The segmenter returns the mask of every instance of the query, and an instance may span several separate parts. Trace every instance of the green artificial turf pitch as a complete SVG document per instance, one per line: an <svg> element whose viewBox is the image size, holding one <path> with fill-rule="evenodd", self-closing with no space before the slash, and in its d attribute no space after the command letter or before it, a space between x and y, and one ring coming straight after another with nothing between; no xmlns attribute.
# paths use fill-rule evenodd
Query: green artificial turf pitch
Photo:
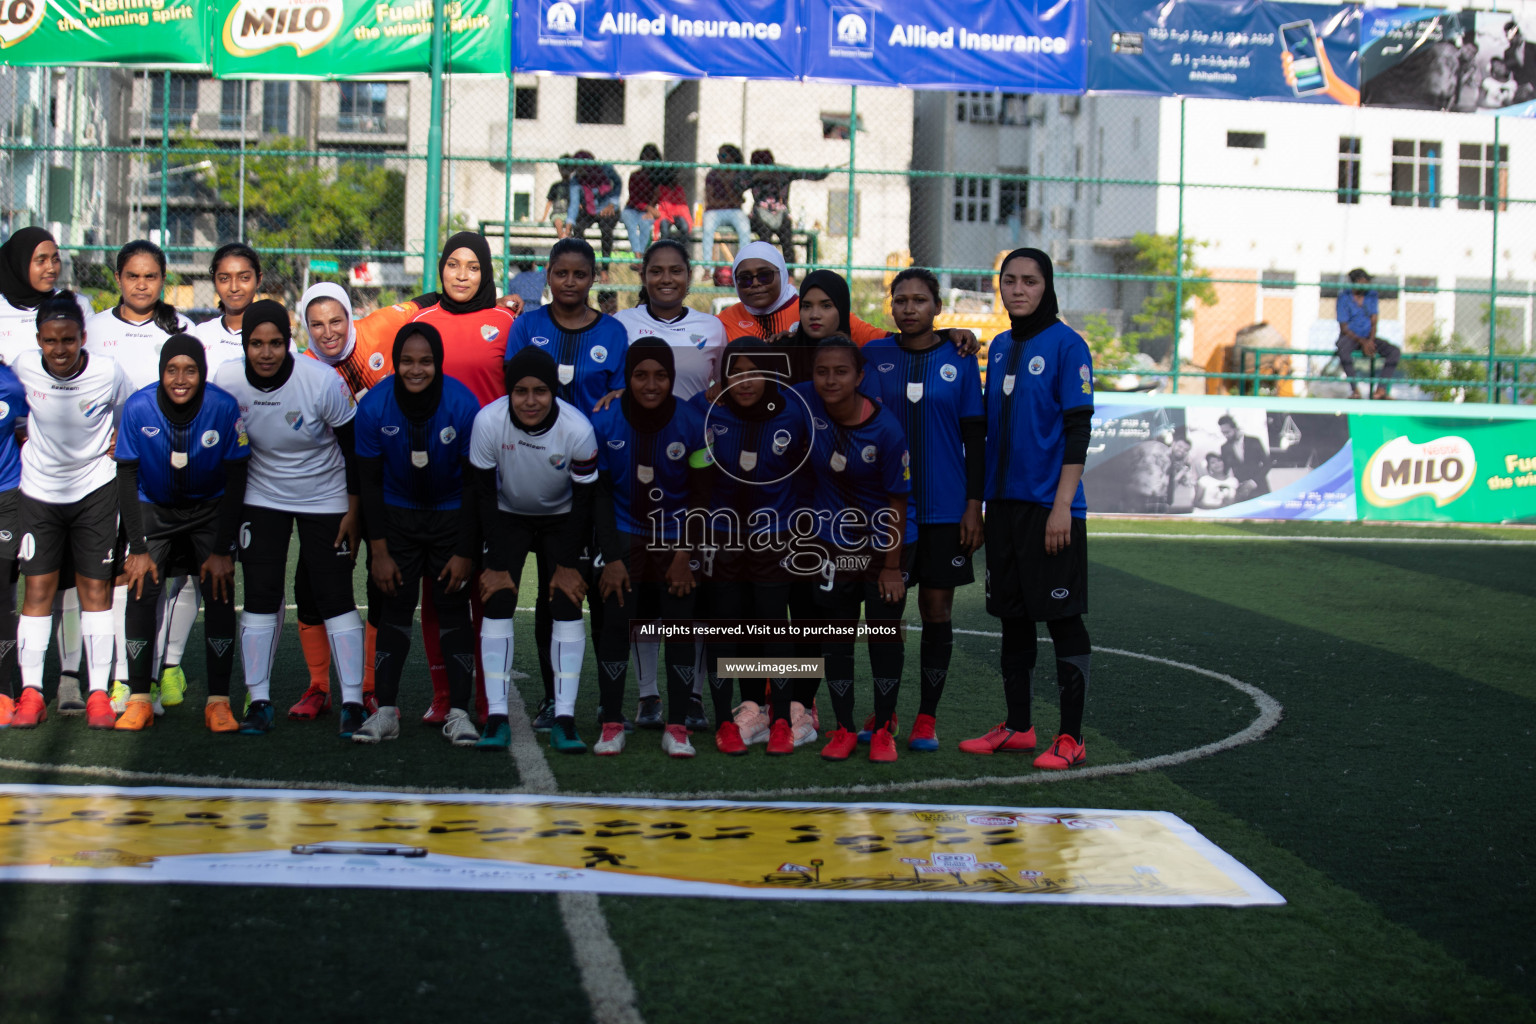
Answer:
<svg viewBox="0 0 1536 1024"><path fill-rule="evenodd" d="M1234 910L908 903L768 902L604 897L601 902L647 1021L953 1021L972 1018L1178 1022L1211 1020L1534 1021L1532 818L1536 548L1394 543L1399 540L1536 539L1530 531L1297 524L1268 526L1093 521L1090 631L1096 645L1202 666L1260 687L1284 706L1284 720L1261 741L1165 770L1102 778L881 794L907 802L1160 809L1180 815L1287 897L1288 906ZM591 1015L552 896L263 888L0 884L0 1021L585 1020ZM192 662L190 700L143 736L90 733L78 717L0 735L0 759L232 777L399 786L517 789L511 759L452 749L432 730L410 725L399 742L362 750L334 738L335 722L287 723L265 739L209 736L201 727L200 666ZM693 762L668 762L654 733L637 733L620 759L548 756L563 792L748 790L1034 773L1027 760L962 758L953 745L1001 718L995 637L960 634L938 727L943 750L880 769L861 760L828 765L806 749L789 758L722 758L703 740ZM1091 765L1126 762L1212 743L1245 727L1257 713L1249 698L1213 678L1103 651L1095 656L1086 735ZM298 695L306 675L290 624L274 689L281 708ZM977 585L956 596L956 629L995 632ZM1035 717L1044 734L1056 721L1049 645L1042 645ZM86 784L91 776L2 769L0 781ZM428 690L417 650L402 699L413 719ZM596 668L589 654L578 721L591 741ZM517 667L536 675L528 618L518 629ZM914 648L900 705L904 726L916 707ZM1377 540L1339 545L1291 538L1320 535ZM1191 533L1271 538L1237 541L1180 538ZM860 715L868 708L867 666L861 666ZM521 683L531 712L538 684Z"/></svg>

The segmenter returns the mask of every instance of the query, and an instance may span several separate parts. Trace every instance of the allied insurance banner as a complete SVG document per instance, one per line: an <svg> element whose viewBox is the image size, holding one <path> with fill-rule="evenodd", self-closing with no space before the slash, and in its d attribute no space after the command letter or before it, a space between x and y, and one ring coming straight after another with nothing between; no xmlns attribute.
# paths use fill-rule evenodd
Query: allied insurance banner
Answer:
<svg viewBox="0 0 1536 1024"><path fill-rule="evenodd" d="M1284 897L1172 813L1152 811L873 804L730 803L502 795L427 796L410 794L217 789L3 786L0 800L0 881L377 887L485 891L571 891L609 894L763 899L892 901L951 900L1008 903L1084 903L1159 906L1251 906L1284 904Z"/></svg>
<svg viewBox="0 0 1536 1024"><path fill-rule="evenodd" d="M1140 0L1090 0L1087 86L1095 91L1359 105L1357 54L1361 17L1359 6L1260 2L1256 0L1171 0L1156 4Z"/></svg>
<svg viewBox="0 0 1536 1024"><path fill-rule="evenodd" d="M1439 521L1473 523L1536 522L1536 421L1525 408L1459 407L1453 416L1435 403L1372 403L1096 393L1092 434L1083 482L1091 513L1258 519Z"/></svg>
<svg viewBox="0 0 1536 1024"><path fill-rule="evenodd" d="M203 0L5 0L0 6L0 64L19 66L101 64L127 64L158 67L205 67L209 61L209 32Z"/></svg>
<svg viewBox="0 0 1536 1024"><path fill-rule="evenodd" d="M801 40L798 30L801 5L797 0L517 0L513 36L513 65L516 70L606 76L665 75L686 78L730 76L764 80L793 80L799 77Z"/></svg>
<svg viewBox="0 0 1536 1024"><path fill-rule="evenodd" d="M808 80L907 87L921 89L996 90L1037 93L1083 93L1086 87L1085 0L873 0L843 3L836 0L814 0L805 5L806 24L803 75Z"/></svg>
<svg viewBox="0 0 1536 1024"><path fill-rule="evenodd" d="M429 69L433 8L431 0L404 2L367 2L363 0L217 0L212 6L212 65L216 78L273 77L341 78L394 73L425 72ZM509 3L504 0L452 0L445 5L447 70L454 73L508 74Z"/></svg>

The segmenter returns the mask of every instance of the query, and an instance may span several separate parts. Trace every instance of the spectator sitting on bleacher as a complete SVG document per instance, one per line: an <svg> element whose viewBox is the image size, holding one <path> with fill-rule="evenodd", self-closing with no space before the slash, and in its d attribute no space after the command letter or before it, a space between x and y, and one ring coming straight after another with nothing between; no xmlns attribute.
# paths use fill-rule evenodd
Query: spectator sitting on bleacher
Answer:
<svg viewBox="0 0 1536 1024"><path fill-rule="evenodd" d="M653 172L653 180L656 186L656 238L668 237L676 239L685 246L690 246L693 221L685 190L681 182L676 168L662 168ZM643 255L643 249L637 251L636 256Z"/></svg>
<svg viewBox="0 0 1536 1024"><path fill-rule="evenodd" d="M517 247L512 250L512 255L516 258L513 264L518 273L508 278L505 292L520 297L524 309L533 309L541 305L544 291L546 287L546 276L543 270L538 269L532 259L526 258L534 255L533 249L525 247Z"/></svg>
<svg viewBox="0 0 1536 1024"><path fill-rule="evenodd" d="M702 221L701 260L719 259L718 251L714 249L717 231L723 226L735 231L737 250L750 241L750 225L748 216L742 209L744 193L751 183L750 172L718 166L706 173L704 185L704 212ZM725 144L719 147L717 158L722 165L741 164L743 160L741 150L734 145ZM725 259L732 259L728 251Z"/></svg>
<svg viewBox="0 0 1536 1024"><path fill-rule="evenodd" d="M832 171L802 172L769 170L777 165L770 149L759 149L752 153L751 162L755 168L751 181L754 203L751 216L751 226L758 239L771 242L776 238L787 264L795 262L793 239L794 226L788 201L791 182L795 180L819 181L828 177Z"/></svg>
<svg viewBox="0 0 1536 1024"><path fill-rule="evenodd" d="M657 215L656 200L658 170L641 166L632 171L628 180L628 196L621 215L627 231L631 252L636 258L643 253L648 245L652 234L652 225ZM654 143L646 143L638 155L640 161L660 161L663 155Z"/></svg>
<svg viewBox="0 0 1536 1024"><path fill-rule="evenodd" d="M619 221L622 181L611 164L587 164L575 168L572 173L570 189L570 201L572 214L571 235L583 237L587 229L594 224L600 228L603 263L600 279L605 282L609 279L607 264L611 257L613 247L615 228ZM596 158L588 150L580 150L572 155L573 160L592 161Z"/></svg>
<svg viewBox="0 0 1536 1024"><path fill-rule="evenodd" d="M556 166L560 176L551 185L546 196L546 207L540 219L551 222L556 231L557 239L566 237L569 233L568 217L571 198L570 167L565 161L569 159L569 154L563 154Z"/></svg>
<svg viewBox="0 0 1536 1024"><path fill-rule="evenodd" d="M1379 297L1375 291L1366 287L1373 279L1363 268L1355 268L1348 273L1351 289L1339 293L1336 305L1339 334L1336 350L1340 366L1346 377L1351 378L1350 398L1361 398L1353 379L1357 376L1353 354L1358 349L1369 358L1380 354L1383 360L1375 375L1381 378L1393 378L1402 352L1394 343L1377 337ZM1387 384L1379 383L1371 394L1374 399L1386 399L1390 397Z"/></svg>

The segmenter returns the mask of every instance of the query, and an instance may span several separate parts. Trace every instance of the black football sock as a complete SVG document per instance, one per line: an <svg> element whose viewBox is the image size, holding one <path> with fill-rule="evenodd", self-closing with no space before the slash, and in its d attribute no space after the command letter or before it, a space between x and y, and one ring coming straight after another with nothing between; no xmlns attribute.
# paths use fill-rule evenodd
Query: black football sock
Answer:
<svg viewBox="0 0 1536 1024"><path fill-rule="evenodd" d="M1005 700L1007 707L1006 727L1022 733L1032 728L1032 673L1037 659L1037 642L1034 622L1023 616L1002 619L1001 665Z"/></svg>
<svg viewBox="0 0 1536 1024"><path fill-rule="evenodd" d="M924 622L922 626L920 650L921 684L919 714L935 716L945 686L953 649L953 627L950 621L938 622Z"/></svg>

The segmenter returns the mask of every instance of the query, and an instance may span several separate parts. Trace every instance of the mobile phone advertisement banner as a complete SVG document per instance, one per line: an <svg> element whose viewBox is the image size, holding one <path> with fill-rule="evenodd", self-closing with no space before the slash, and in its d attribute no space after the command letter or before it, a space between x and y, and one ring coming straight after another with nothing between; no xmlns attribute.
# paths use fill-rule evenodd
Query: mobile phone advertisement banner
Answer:
<svg viewBox="0 0 1536 1024"><path fill-rule="evenodd" d="M1078 94L1086 89L1085 6L1083 0L880 0L856 3L815 0L805 5L804 78L817 81L916 88Z"/></svg>
<svg viewBox="0 0 1536 1024"><path fill-rule="evenodd" d="M200 67L208 65L210 34L203 0L147 0L135 4L108 3L103 0L6 0L0 7L0 63L16 66L46 66L100 64L128 64L157 67Z"/></svg>
<svg viewBox="0 0 1536 1024"><path fill-rule="evenodd" d="M1087 87L1092 91L1355 105L1357 98L1361 14L1358 6L1271 3L1260 0L1174 0L1156 5L1140 0L1089 0ZM1293 82L1287 79L1287 57L1291 66Z"/></svg>
<svg viewBox="0 0 1536 1024"><path fill-rule="evenodd" d="M653 75L686 78L719 76L771 80L795 80L800 72L800 4L795 0L520 0L516 5L512 60L516 70L617 77Z"/></svg>
<svg viewBox="0 0 1536 1024"><path fill-rule="evenodd" d="M218 78L275 77L327 79L428 71L434 10L430 0L403 0L397 3L374 3L363 0L215 0L210 9L213 72ZM509 4L496 0L452 0L444 5L447 69L458 74L508 74Z"/></svg>

